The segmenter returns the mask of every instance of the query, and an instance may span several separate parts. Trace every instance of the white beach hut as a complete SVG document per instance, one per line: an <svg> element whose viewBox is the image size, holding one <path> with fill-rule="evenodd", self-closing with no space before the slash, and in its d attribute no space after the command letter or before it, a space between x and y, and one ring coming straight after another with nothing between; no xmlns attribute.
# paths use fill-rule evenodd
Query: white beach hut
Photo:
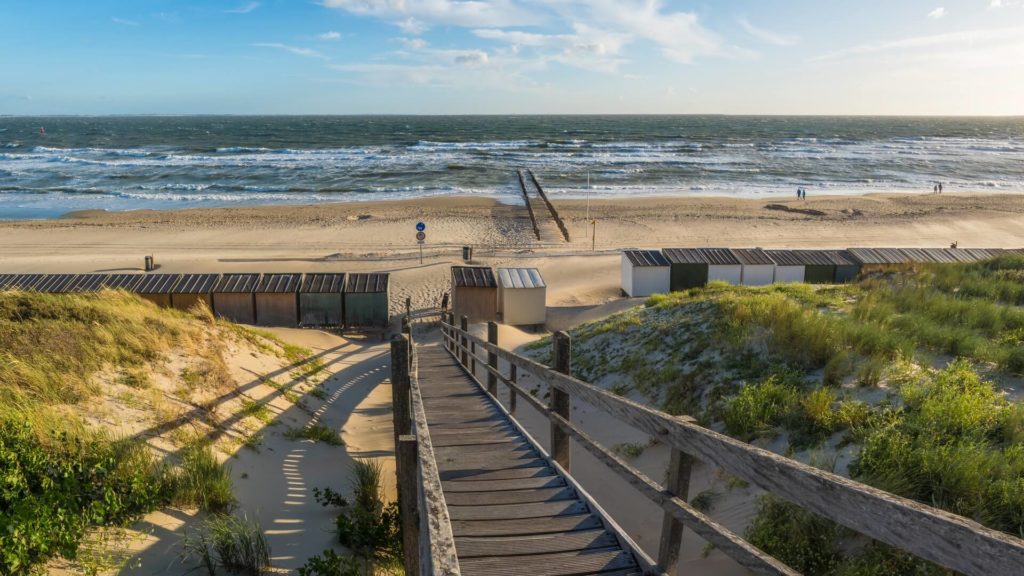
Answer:
<svg viewBox="0 0 1024 576"><path fill-rule="evenodd" d="M500 318L504 324L513 325L543 325L546 321L546 286L537 268L498 268L498 306Z"/></svg>
<svg viewBox="0 0 1024 576"><path fill-rule="evenodd" d="M772 260L775 264L775 272L774 283L802 283L805 279L805 262L793 250L765 250L765 252Z"/></svg>
<svg viewBox="0 0 1024 576"><path fill-rule="evenodd" d="M775 263L762 249L758 248L752 249L733 249L732 252L742 266L741 284L751 286L759 286L772 284L775 277Z"/></svg>
<svg viewBox="0 0 1024 576"><path fill-rule="evenodd" d="M621 268L621 285L623 293L630 297L642 297L657 293L668 293L670 289L670 263L660 251L652 250L625 250L622 255Z"/></svg>

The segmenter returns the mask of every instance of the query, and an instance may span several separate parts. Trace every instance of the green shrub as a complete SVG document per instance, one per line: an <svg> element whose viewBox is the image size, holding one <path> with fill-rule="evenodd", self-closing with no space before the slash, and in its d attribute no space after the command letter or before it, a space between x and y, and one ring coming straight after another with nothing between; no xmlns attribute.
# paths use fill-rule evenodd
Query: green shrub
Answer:
<svg viewBox="0 0 1024 576"><path fill-rule="evenodd" d="M177 470L174 503L186 506L192 505L209 512L225 512L235 505L229 468L219 463L211 448L203 446L190 446L183 450L180 465Z"/></svg>
<svg viewBox="0 0 1024 576"><path fill-rule="evenodd" d="M744 440L749 440L768 432L774 427L782 423L784 418L792 412L799 401L799 391L797 387L777 376L773 376L763 382L744 386L736 395L726 399L720 414L727 432L731 435Z"/></svg>
<svg viewBox="0 0 1024 576"><path fill-rule="evenodd" d="M353 496L351 502L330 489L314 489L315 498L323 505L341 509L336 521L336 527L340 543L347 547L372 572L372 566L398 566L402 561L402 543L399 512L397 502L385 503L382 494L382 468L377 462L366 460L356 460L352 470L352 481Z"/></svg>
<svg viewBox="0 0 1024 576"><path fill-rule="evenodd" d="M355 557L340 555L329 549L319 555L309 558L306 563L298 569L299 576L362 576L363 568Z"/></svg>
<svg viewBox="0 0 1024 576"><path fill-rule="evenodd" d="M207 571L209 576L216 576L216 568L220 567L230 572L250 576L260 576L270 565L270 546L258 522L244 517L239 517L227 514L214 514L203 523L198 533L187 534L184 546L184 556L191 558L196 558Z"/></svg>
<svg viewBox="0 0 1024 576"><path fill-rule="evenodd" d="M801 573L809 575L828 575L841 563L840 539L846 535L846 531L836 523L807 512L802 508L766 494L758 499L757 514L746 532L746 537L752 544Z"/></svg>
<svg viewBox="0 0 1024 576"><path fill-rule="evenodd" d="M342 445L343 443L338 433L330 428L321 424L311 424L304 427L289 427L285 432L286 437L293 440L300 440L305 439L324 442L331 445Z"/></svg>

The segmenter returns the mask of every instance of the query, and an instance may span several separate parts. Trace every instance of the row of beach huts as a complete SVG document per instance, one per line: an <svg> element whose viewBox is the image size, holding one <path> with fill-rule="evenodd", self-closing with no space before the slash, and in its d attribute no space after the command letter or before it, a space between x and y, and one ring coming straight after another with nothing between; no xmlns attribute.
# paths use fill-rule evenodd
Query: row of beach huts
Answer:
<svg viewBox="0 0 1024 576"><path fill-rule="evenodd" d="M49 293L73 293L94 292L104 289L124 290L163 307L188 310L202 301L216 315L239 323L266 326L385 327L390 323L389 300L389 275L385 273L230 273L226 274L204 273L127 273L123 274L0 274L0 290L16 290Z"/></svg>
<svg viewBox="0 0 1024 576"><path fill-rule="evenodd" d="M755 286L789 282L824 283L846 283L855 280L860 274L898 265L914 263L970 263L1009 253L1024 254L1024 249L928 248L850 248L843 250L807 250L704 248L675 248L658 250L623 250L621 265L621 287L624 294L633 298L703 286L712 281L723 281L731 284Z"/></svg>

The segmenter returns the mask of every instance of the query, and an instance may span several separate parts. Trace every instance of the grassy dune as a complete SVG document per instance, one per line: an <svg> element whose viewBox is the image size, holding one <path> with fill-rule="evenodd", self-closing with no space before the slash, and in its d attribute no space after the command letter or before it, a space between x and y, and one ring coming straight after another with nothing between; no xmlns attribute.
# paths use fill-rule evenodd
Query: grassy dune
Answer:
<svg viewBox="0 0 1024 576"><path fill-rule="evenodd" d="M228 511L234 504L228 472L217 460L209 440L194 432L216 426L218 405L211 398L228 394L236 387L223 357L228 341L256 342L285 357L284 346L263 336L215 321L208 310L198 309L191 313L162 309L130 295L117 292L71 295L0 292L0 574L37 574L49 558L77 559L84 536L97 527L121 526L147 512L168 505L195 507L214 512ZM116 439L93 421L91 411L105 400L116 406L145 407L155 430L166 424L175 453L169 458L158 458L146 443L156 432ZM178 421L185 418L183 406L198 406L202 409L184 427ZM169 382L174 402L166 401L166 392L154 388L154 378ZM109 398L112 389L122 390L116 398ZM287 350L297 357L304 351Z"/></svg>
<svg viewBox="0 0 1024 576"><path fill-rule="evenodd" d="M743 440L782 444L781 450L796 457L813 454L834 468L836 448L854 447L853 461L837 471L872 485L952 511L1014 535L1024 535L1024 407L1008 398L1024 370L1024 258L1008 257L975 264L907 267L844 286L777 285L755 289L714 284L705 289L652 297L646 305L573 329L574 371L580 377L656 405L672 413L694 414L706 425ZM936 568L875 543L864 542L831 523L769 498L759 503L759 514L747 532L753 542L808 574L862 575L943 573ZM547 361L548 341L532 345L534 355Z"/></svg>

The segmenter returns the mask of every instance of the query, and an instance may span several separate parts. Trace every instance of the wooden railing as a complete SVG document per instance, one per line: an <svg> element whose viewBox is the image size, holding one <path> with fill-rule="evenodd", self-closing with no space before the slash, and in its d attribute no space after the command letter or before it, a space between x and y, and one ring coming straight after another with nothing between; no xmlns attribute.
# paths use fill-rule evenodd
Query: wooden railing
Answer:
<svg viewBox="0 0 1024 576"><path fill-rule="evenodd" d="M469 369L479 361L487 375L487 391L496 397L498 381L510 389L509 411L515 414L517 399L523 399L548 418L551 424L551 454L564 469L570 470L568 442L570 437L665 511L658 555L658 569L674 575L684 525L745 567L758 574L794 574L798 573L687 504L690 470L697 459L720 468L775 495L858 532L939 565L970 576L1018 576L1024 573L1024 541L954 514L925 505L801 463L699 426L692 418L672 416L571 377L571 341L564 331L553 335L553 369L498 347L496 325L489 325L488 342L472 335L463 327L456 327L450 313L441 326L447 349ZM577 398L646 433L672 449L666 485L660 485L604 447L569 420L569 398ZM550 401L545 404L517 383L523 372L549 387ZM499 370L499 358L507 364L508 373ZM476 356L477 347L487 353L486 359Z"/></svg>
<svg viewBox="0 0 1024 576"><path fill-rule="evenodd" d="M391 341L391 374L395 434L397 487L402 525L405 574L409 576L458 576L460 572L449 515L443 492L423 405L417 373L417 360L412 338L411 316L403 316L403 332Z"/></svg>

